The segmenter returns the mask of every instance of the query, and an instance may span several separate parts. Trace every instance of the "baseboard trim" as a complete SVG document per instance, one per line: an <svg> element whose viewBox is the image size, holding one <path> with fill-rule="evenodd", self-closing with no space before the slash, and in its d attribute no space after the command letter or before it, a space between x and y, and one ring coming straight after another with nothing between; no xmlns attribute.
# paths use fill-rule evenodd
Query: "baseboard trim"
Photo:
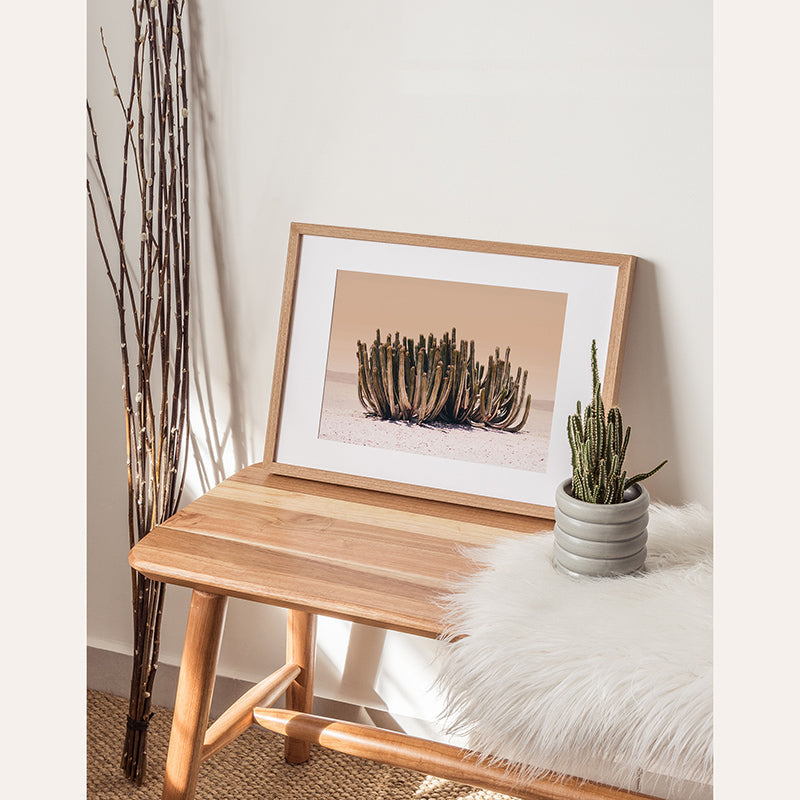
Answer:
<svg viewBox="0 0 800 800"><path fill-rule="evenodd" d="M129 697L132 657L126 654L87 645L87 688L125 698ZM314 696L313 713L346 721L376 726L402 732L408 732L410 719L393 716L384 710L371 709L332 699ZM649 774L643 775L640 790L659 796L692 800L713 800L713 787L686 781L682 781L669 792L665 791L665 777ZM211 718L218 717L237 699L255 684L227 676L217 675L211 709ZM174 708L179 668L173 664L160 663L153 691L153 704L171 709ZM284 708L281 698L274 706Z"/></svg>
<svg viewBox="0 0 800 800"><path fill-rule="evenodd" d="M86 663L87 689L100 691L119 697L129 698L132 666L132 657L126 654L87 645ZM380 716L380 726L402 730L399 724L385 711L376 711L352 704L323 697L315 697L313 710L315 714L371 725L376 724L375 715ZM255 684L248 681L218 674L216 679L211 708L211 718L218 717L237 699ZM173 709L176 695L179 670L177 666L161 662L159 666L154 684L152 701L154 705ZM282 698L274 704L280 708L284 707Z"/></svg>

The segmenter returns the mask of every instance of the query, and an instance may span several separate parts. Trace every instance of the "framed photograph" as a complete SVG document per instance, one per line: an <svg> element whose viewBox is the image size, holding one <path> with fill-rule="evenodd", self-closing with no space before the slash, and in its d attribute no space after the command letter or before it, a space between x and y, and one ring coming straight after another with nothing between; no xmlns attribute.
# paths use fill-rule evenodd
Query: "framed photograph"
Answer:
<svg viewBox="0 0 800 800"><path fill-rule="evenodd" d="M596 339L606 405L616 402L635 261L633 256L471 240L292 223L264 462L273 473L552 519L556 485L572 472L565 425L578 400L589 401L591 391L590 347Z"/></svg>

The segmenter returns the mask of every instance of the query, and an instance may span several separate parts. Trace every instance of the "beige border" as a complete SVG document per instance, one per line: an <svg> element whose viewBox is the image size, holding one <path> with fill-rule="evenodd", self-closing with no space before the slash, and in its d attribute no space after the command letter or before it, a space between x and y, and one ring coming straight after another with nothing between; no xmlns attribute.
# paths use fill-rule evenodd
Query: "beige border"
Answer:
<svg viewBox="0 0 800 800"><path fill-rule="evenodd" d="M615 404L617 400L636 260L635 256L527 245L309 224L291 222L282 304L263 463L271 473L298 478L315 480L371 490L388 492L527 515L539 518L554 519L554 511L551 507L426 487L279 463L275 460L290 332L303 235L403 244L446 249L472 251L615 266L619 268L605 372L603 382L603 399L607 407Z"/></svg>

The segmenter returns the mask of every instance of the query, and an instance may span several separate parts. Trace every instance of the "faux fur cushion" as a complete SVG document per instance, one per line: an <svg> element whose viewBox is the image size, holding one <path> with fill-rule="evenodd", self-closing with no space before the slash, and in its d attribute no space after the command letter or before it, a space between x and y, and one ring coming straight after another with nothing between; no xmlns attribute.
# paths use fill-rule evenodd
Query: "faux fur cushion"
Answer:
<svg viewBox="0 0 800 800"><path fill-rule="evenodd" d="M552 567L553 534L504 540L475 557L486 568L455 585L446 602L448 631L469 634L443 646L440 684L448 700L447 722L452 733L468 734L470 746L479 752L523 765L528 776L550 771L609 782L607 772L598 774L598 764L613 765L614 784L636 790L641 771L704 783L712 781L712 528L710 514L697 504L680 508L652 505L650 511L648 554L645 574L612 578L571 578Z"/></svg>

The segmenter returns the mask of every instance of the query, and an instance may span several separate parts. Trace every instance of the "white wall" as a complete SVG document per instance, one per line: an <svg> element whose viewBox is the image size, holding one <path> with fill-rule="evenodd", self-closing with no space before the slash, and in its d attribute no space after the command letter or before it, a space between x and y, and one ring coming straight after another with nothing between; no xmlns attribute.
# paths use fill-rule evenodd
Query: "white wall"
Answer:
<svg viewBox="0 0 800 800"><path fill-rule="evenodd" d="M288 228L291 220L635 254L639 257L619 402L633 433L628 459L632 469L647 469L665 456L671 463L648 483L653 498L674 504L697 500L711 507L711 4L694 0L533 2L276 2L247 0L225 3L190 3L199 13L194 55L203 55L209 78L204 90L213 116L204 153L198 132L194 139L195 175L195 350L221 432L231 426L226 447L209 446L194 407L195 431L207 472L227 475L243 462L261 460ZM123 446L118 357L112 300L89 233L89 383L88 644L127 652L130 633ZM381 655L380 635L356 628L349 651L336 644L344 624L330 621L321 630L320 692L410 716L429 717L439 701L412 699L432 678L430 644L390 633ZM240 603L230 609L220 666L220 673L256 681L282 661L282 612ZM128 62L128 2L89 1L89 95L113 163L111 94L96 30L103 24L115 64ZM164 614L162 656L173 664L179 660L187 603L186 592L171 589ZM197 495L203 486L193 467L185 500Z"/></svg>

